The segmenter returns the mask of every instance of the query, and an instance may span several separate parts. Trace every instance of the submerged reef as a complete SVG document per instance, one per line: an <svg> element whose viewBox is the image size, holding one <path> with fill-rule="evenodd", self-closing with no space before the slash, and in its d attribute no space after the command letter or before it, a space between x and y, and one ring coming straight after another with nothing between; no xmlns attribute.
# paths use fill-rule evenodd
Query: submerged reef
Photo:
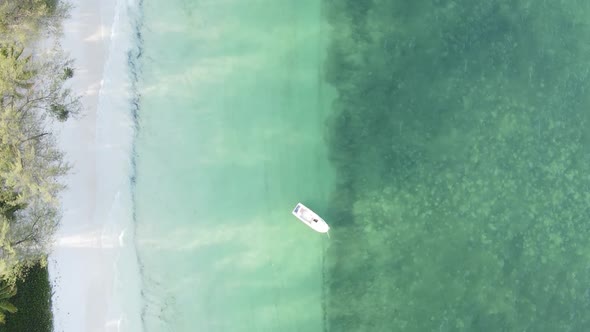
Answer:
<svg viewBox="0 0 590 332"><path fill-rule="evenodd" d="M402 1L398 0L324 0L324 14L331 26L329 48L325 66L325 80L338 91L326 132L331 161L337 171L337 184L332 196L332 236L326 259L327 320L330 331L579 331L590 330L590 160L589 129L590 48L584 41L590 37L590 3L579 1L560 2L441 0Z"/></svg>

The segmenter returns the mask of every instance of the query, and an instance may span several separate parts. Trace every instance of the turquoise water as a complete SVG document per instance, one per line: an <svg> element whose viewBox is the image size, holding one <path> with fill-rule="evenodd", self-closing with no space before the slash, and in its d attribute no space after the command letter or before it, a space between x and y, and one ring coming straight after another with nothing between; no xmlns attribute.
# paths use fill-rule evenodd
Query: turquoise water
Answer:
<svg viewBox="0 0 590 332"><path fill-rule="evenodd" d="M327 58L327 79L339 92L330 123L329 149L338 180L332 205L338 204L346 222L334 220L333 239L327 253L329 287L328 314L330 327L335 331L581 331L590 328L590 271L587 264L590 253L588 218L590 214L588 126L589 48L583 41L590 35L587 19L590 9L588 2L466 1L360 1L327 2L328 17L334 29ZM353 297L356 305L348 305Z"/></svg>
<svg viewBox="0 0 590 332"><path fill-rule="evenodd" d="M143 268L145 308L143 313L147 331L313 331L322 329L324 316L322 293L322 259L327 238L315 233L291 216L290 212L299 200L325 213L334 176L328 161L324 138L326 116L332 92L321 81L324 29L320 14L320 4L315 1L235 1L213 2L145 2L142 65L140 88L139 134L136 147L137 157L136 210L138 251Z"/></svg>
<svg viewBox="0 0 590 332"><path fill-rule="evenodd" d="M144 3L140 68L135 200L138 251L143 274L143 318L147 331L555 331L581 331L590 329L589 211L590 203L590 158L588 145L590 49L584 42L590 35L590 5L582 1L473 1L467 0L375 1L180 1ZM331 238L314 233L290 216L290 210L300 200L325 217L332 227Z"/></svg>

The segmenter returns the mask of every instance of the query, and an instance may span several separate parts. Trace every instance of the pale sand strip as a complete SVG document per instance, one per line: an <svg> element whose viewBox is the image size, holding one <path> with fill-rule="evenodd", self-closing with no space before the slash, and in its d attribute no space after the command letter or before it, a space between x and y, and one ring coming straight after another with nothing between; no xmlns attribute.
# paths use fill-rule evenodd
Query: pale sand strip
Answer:
<svg viewBox="0 0 590 332"><path fill-rule="evenodd" d="M82 95L86 115L81 119L68 121L61 130L58 140L68 159L73 165L72 173L66 180L68 187L62 198L64 214L54 250L50 257L50 277L55 280L53 301L54 321L54 330L67 332L98 331L118 331L118 313L113 308L113 294L115 287L115 271L116 245L104 237L104 220L96 220L97 180L96 155L96 124L98 99L111 41L111 30L115 10L116 0L74 0L70 19L64 22L64 36L62 40L63 47L75 61L75 76L72 81L73 89Z"/></svg>

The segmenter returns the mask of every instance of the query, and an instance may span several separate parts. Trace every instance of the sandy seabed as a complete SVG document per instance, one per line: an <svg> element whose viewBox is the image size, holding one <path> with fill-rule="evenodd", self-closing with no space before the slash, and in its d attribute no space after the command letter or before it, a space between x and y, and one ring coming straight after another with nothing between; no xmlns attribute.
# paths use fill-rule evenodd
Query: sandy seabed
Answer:
<svg viewBox="0 0 590 332"><path fill-rule="evenodd" d="M130 112L130 84L128 55L132 44L133 21L129 13L135 4L132 0L74 0L70 18L64 22L64 34L61 40L63 48L75 62L75 75L72 81L72 89L82 96L84 111L80 119L71 119L59 128L58 141L73 169L65 180L67 187L61 198L63 217L49 261L50 276L54 284L53 306L55 331L63 332L98 331L141 331L139 291L140 285L139 270L133 241L132 208L130 177L132 171L131 158L134 126Z"/></svg>

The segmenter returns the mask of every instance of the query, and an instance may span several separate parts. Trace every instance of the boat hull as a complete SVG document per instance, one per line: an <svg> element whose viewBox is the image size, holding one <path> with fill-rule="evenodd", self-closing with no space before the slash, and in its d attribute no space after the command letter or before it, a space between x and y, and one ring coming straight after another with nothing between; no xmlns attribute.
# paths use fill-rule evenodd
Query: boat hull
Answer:
<svg viewBox="0 0 590 332"><path fill-rule="evenodd" d="M305 224L316 231L320 233L327 233L330 228L328 224L318 215L310 209L305 206L301 203L298 203L294 209L293 208L292 214Z"/></svg>

